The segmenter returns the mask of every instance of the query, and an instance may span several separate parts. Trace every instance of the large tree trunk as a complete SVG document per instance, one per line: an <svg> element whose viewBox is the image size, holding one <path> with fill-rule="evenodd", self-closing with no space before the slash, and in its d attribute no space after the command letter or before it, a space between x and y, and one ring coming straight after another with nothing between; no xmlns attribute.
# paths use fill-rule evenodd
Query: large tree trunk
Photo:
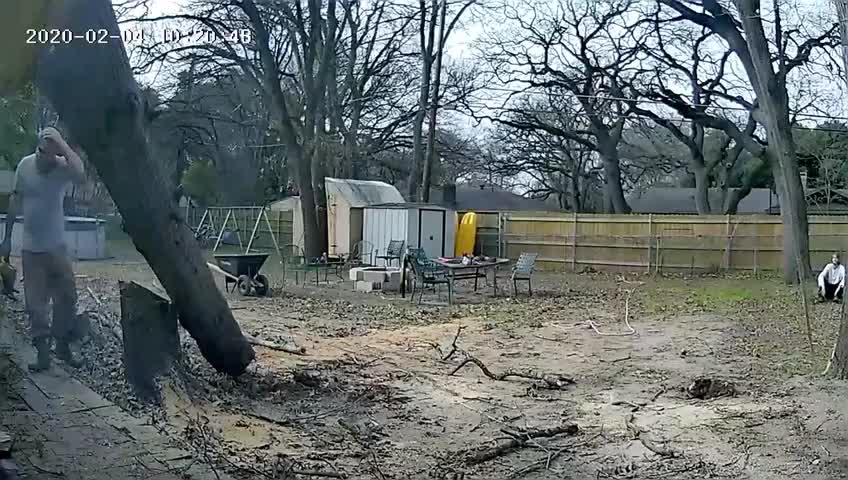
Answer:
<svg viewBox="0 0 848 480"><path fill-rule="evenodd" d="M315 207L315 215L318 239L318 255L328 251L328 247L331 243L328 237L327 199L325 185L325 170L326 146L323 133L318 133L313 140L315 146L312 150L312 182Z"/></svg>
<svg viewBox="0 0 848 480"><path fill-rule="evenodd" d="M254 358L254 353L234 319L227 303L217 287L193 236L172 199L166 179L159 164L150 157L143 122L144 105L140 91L132 75L124 47L120 41L109 39L107 44L91 44L78 40L43 50L36 74L37 84L49 99L73 138L84 150L111 194L124 220L126 228L138 250L147 260L178 309L180 322L197 342L203 355L217 370L233 375L240 375ZM63 7L53 10L53 27L78 32L106 30L120 40L120 32L109 0L65 0Z"/></svg>
<svg viewBox="0 0 848 480"><path fill-rule="evenodd" d="M568 188L569 192L572 210L576 213L583 213L582 197L580 187L580 173L577 168L573 168L569 179L570 181L570 188Z"/></svg>
<svg viewBox="0 0 848 480"><path fill-rule="evenodd" d="M350 125L344 136L344 157L350 170L350 178L355 179L360 179L364 178L364 173L367 172L367 166L361 164L361 158L358 147L358 134L361 118L361 100L357 100L352 101L351 109L352 109L350 121Z"/></svg>
<svg viewBox="0 0 848 480"><path fill-rule="evenodd" d="M800 179L800 174L794 152L794 144L790 147L769 144L769 152L779 158L784 158L772 161L773 175L777 186L781 215L783 221L784 279L786 283L797 283L799 278L804 279L812 277L812 271L809 259L809 247L808 222L806 208L806 201ZM774 138L770 135L770 142Z"/></svg>
<svg viewBox="0 0 848 480"><path fill-rule="evenodd" d="M695 189L696 191L695 198L696 209L699 215L707 215L712 213L709 198L709 173L704 165L693 165L695 180Z"/></svg>
<svg viewBox="0 0 848 480"><path fill-rule="evenodd" d="M312 258L320 256L323 250L323 243L326 239L326 234L322 239L321 234L313 184L311 160L303 149L299 147L294 149L289 149L290 158L296 166L296 175L299 191L304 232L304 253L307 258Z"/></svg>
<svg viewBox="0 0 848 480"><path fill-rule="evenodd" d="M315 192L313 185L311 143L314 138L314 121L311 117L316 110L313 104L299 132L293 123L295 116L290 114L285 93L283 92L278 75L278 67L271 49L270 35L253 0L243 0L240 5L254 29L256 37L256 44L262 65L262 86L266 91L275 118L283 137L288 157L296 172L296 182L299 190L304 227L304 248L307 258L321 256L326 236L322 238L320 234L318 212L316 211ZM304 137L302 142L298 137Z"/></svg>
<svg viewBox="0 0 848 480"><path fill-rule="evenodd" d="M732 215L737 214L740 202L751 193L755 181L769 171L769 164L764 158L755 158L750 161L756 162L755 167L747 172L743 178L741 186L728 194L724 202L724 214ZM724 183L729 184L729 179ZM729 178L729 172L725 175Z"/></svg>
<svg viewBox="0 0 848 480"><path fill-rule="evenodd" d="M834 378L842 380L848 379L848 312L843 303L841 311L841 320L838 335L829 367L829 372Z"/></svg>
<svg viewBox="0 0 848 480"><path fill-rule="evenodd" d="M789 102L785 72L781 70L775 73L770 43L766 36L760 13L760 3L756 0L736 0L745 36L744 45L732 45L736 53L747 51L750 55L750 62L746 62L746 70L757 97L764 120L768 143L767 151L779 194L781 213L784 225L784 280L788 283L796 283L799 278L809 278L812 274L809 259L809 242L806 206L789 115ZM779 10L775 8L775 18L778 32L782 33L779 23ZM780 59L780 69L785 68L786 56ZM785 47L778 41L779 49Z"/></svg>
<svg viewBox="0 0 848 480"><path fill-rule="evenodd" d="M432 174L433 166L438 160L438 154L436 148L436 127L440 96L442 66L446 39L445 35L447 6L448 0L442 0L441 11L439 18L440 23L439 30L439 46L435 63L435 77L432 90L430 106L428 130L428 141L423 174L422 189L422 202L429 202L432 179Z"/></svg>
<svg viewBox="0 0 848 480"><path fill-rule="evenodd" d="M620 164L619 159L616 152L609 151L599 153L603 162L605 182L605 194L608 204L608 213L621 214L628 214L632 212L626 200L623 191Z"/></svg>
<svg viewBox="0 0 848 480"><path fill-rule="evenodd" d="M429 28L426 27L427 21L425 0L419 0L420 15L419 38L421 50L422 62L418 107L413 124L413 157L408 179L408 201L418 201L418 190L424 158L423 131L423 126L427 111L427 107L429 103L435 31L438 12L438 0L432 0ZM426 29L429 33L424 35Z"/></svg>

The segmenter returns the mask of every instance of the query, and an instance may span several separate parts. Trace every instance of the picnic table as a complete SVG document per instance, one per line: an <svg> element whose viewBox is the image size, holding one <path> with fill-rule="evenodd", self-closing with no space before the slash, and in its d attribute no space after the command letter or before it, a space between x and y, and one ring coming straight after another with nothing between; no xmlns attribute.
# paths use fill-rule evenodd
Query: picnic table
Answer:
<svg viewBox="0 0 848 480"><path fill-rule="evenodd" d="M494 296L498 295L497 284L497 271L499 267L507 265L511 262L507 259L475 260L467 265L463 263L461 258L440 258L432 260L437 264L445 268L452 283L456 280L475 279L475 292L477 289L477 280L481 278L488 280L488 272L492 271Z"/></svg>

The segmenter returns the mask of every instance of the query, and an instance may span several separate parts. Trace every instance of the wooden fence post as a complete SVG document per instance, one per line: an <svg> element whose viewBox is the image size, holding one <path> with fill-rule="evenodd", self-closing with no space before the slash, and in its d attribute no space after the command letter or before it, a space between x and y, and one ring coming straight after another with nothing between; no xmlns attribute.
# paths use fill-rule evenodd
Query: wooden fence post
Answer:
<svg viewBox="0 0 848 480"><path fill-rule="evenodd" d="M730 260L731 238L730 226L731 222L731 215L727 214L726 217L726 247L725 256L726 254L725 263L725 272L728 272L730 267Z"/></svg>
<svg viewBox="0 0 848 480"><path fill-rule="evenodd" d="M577 242L578 224L579 218L576 209L573 216L572 235L572 272L575 272L577 267Z"/></svg>
<svg viewBox="0 0 848 480"><path fill-rule="evenodd" d="M759 239L758 241L759 219L754 224L754 234L753 236L754 250L753 254L754 258L754 264L753 266L754 270L754 274L758 279L759 273L759 262L758 258L759 250Z"/></svg>
<svg viewBox="0 0 848 480"><path fill-rule="evenodd" d="M507 256L506 247L504 244L504 233L505 225L508 220L508 216L500 212L498 214L498 250L498 258L504 258Z"/></svg>
<svg viewBox="0 0 848 480"><path fill-rule="evenodd" d="M651 273L652 259L651 261L652 249L653 225L652 219L652 215L653 214L649 213L648 218L648 227L649 229L647 237L648 250L647 261L647 273Z"/></svg>
<svg viewBox="0 0 848 480"><path fill-rule="evenodd" d="M659 235L657 235L656 242L657 246L656 251L655 274L659 275L661 271L662 255L662 237Z"/></svg>

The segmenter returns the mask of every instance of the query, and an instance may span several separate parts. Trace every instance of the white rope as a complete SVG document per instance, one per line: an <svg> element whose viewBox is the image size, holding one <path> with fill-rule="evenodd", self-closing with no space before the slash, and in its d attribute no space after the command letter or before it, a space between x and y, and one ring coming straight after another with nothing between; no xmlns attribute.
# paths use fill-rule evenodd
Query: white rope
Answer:
<svg viewBox="0 0 848 480"><path fill-rule="evenodd" d="M822 376L826 376L829 374L832 367L838 342L838 338L835 342L825 370L821 374ZM840 318L839 317L840 323L841 328L841 317L843 305L838 311ZM831 313L837 312L837 308L832 308Z"/></svg>
<svg viewBox="0 0 848 480"><path fill-rule="evenodd" d="M629 299L631 294L631 290L627 290L627 294L625 302L625 311L624 322L628 330L627 332L621 333L605 333L600 331L595 323L591 320L587 321L588 325L599 335L604 336L628 336L636 334L636 330L632 328L629 322Z"/></svg>

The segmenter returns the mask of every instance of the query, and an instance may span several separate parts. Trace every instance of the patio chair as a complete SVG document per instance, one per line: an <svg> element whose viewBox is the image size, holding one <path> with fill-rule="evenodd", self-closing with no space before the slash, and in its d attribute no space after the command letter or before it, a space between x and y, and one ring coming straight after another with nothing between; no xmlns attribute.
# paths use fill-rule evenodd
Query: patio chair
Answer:
<svg viewBox="0 0 848 480"><path fill-rule="evenodd" d="M422 304L424 292L428 286L433 287L438 297L438 287L441 285L446 285L448 290L448 304L452 306L453 298L453 282L445 268L437 264L427 257L423 249L418 248L410 249L407 257L407 261L412 270L412 278L413 282L411 298L414 302L416 291L420 290L418 304Z"/></svg>
<svg viewBox="0 0 848 480"><path fill-rule="evenodd" d="M363 240L355 243L348 260L348 266L352 268L355 267L368 266L372 265L374 250L373 244L367 241Z"/></svg>
<svg viewBox="0 0 848 480"><path fill-rule="evenodd" d="M295 284L297 284L299 280L299 273L304 273L304 278L306 279L307 264L304 252L300 246L293 244L288 244L280 248L281 256L281 263L283 267L283 283L286 279L287 272L291 271L295 273Z"/></svg>
<svg viewBox="0 0 848 480"><path fill-rule="evenodd" d="M384 261L387 267L391 265L394 260L398 260L399 266L402 260L405 243L405 241L401 240L391 240L386 250L386 255L378 255L376 258Z"/></svg>
<svg viewBox="0 0 848 480"><path fill-rule="evenodd" d="M526 281L528 284L528 288L529 296L532 296L532 276L534 272L536 261L539 255L536 253L529 253L523 252L520 256L513 268L512 276L512 280L515 296L518 296L518 289L517 285L519 281Z"/></svg>

